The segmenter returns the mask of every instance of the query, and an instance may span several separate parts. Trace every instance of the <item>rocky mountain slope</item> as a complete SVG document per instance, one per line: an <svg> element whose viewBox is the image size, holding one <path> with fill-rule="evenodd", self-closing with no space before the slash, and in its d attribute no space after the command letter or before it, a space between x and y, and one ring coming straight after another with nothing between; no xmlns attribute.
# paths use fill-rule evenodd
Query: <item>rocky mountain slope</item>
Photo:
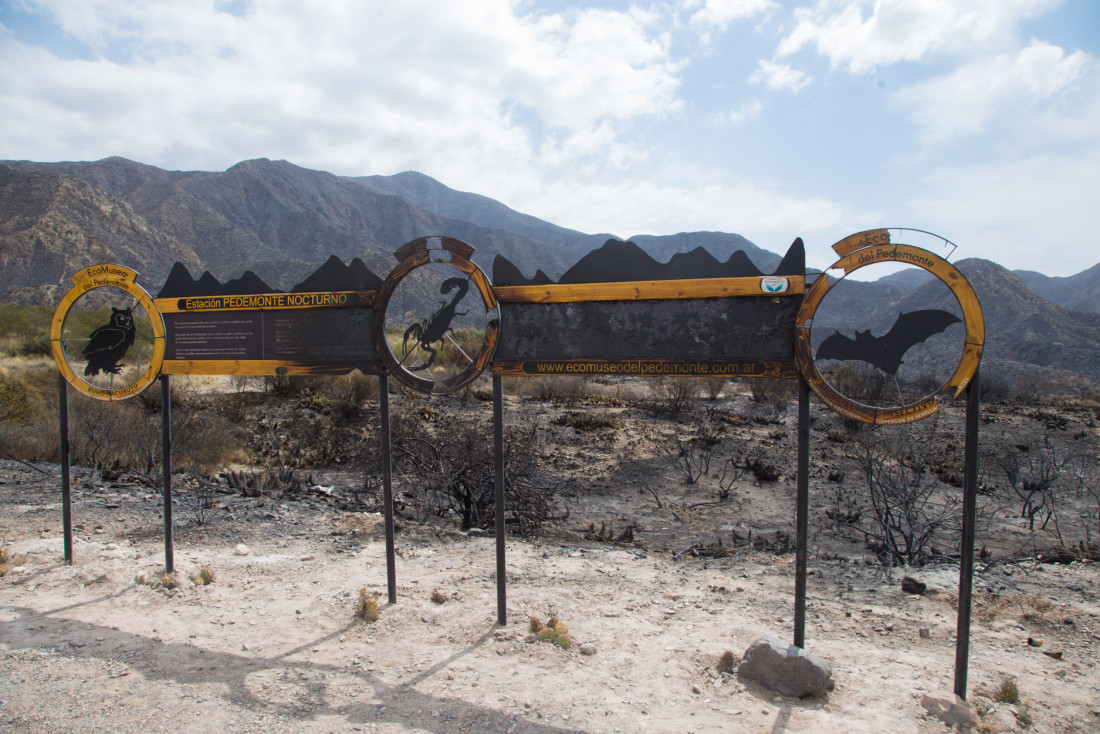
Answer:
<svg viewBox="0 0 1100 734"><path fill-rule="evenodd" d="M1091 268L1069 277L1051 277L1032 271L1019 270L1014 272L1028 288L1047 299L1072 310L1100 313L1100 263Z"/></svg>
<svg viewBox="0 0 1100 734"><path fill-rule="evenodd" d="M71 287L69 276L81 269L100 262L113 262L127 265L143 273L150 283L162 281L172 263L177 261L193 268L202 268L203 262L196 253L173 236L158 229L121 199L77 178L51 173L27 173L0 163L0 244L5 300L30 302L57 302Z"/></svg>

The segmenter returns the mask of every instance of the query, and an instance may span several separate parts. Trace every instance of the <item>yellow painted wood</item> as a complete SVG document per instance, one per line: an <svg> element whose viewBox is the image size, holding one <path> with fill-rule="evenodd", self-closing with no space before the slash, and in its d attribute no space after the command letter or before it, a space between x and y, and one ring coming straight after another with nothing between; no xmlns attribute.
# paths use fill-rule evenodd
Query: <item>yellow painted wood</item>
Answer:
<svg viewBox="0 0 1100 734"><path fill-rule="evenodd" d="M860 232L849 236L832 245L832 249L842 258L854 251L875 245L887 245L891 243L889 231L885 229L874 229Z"/></svg>
<svg viewBox="0 0 1100 734"><path fill-rule="evenodd" d="M963 352L953 373L941 390L947 397L956 398L971 380L979 364L984 345L985 329L981 306L973 289L961 272L945 259L924 249L907 245L892 244L851 250L829 269L840 268L848 273L878 262L899 262L923 268L939 278L954 294L964 315L965 337ZM892 408L875 408L862 405L839 393L822 378L813 356L810 344L810 331L815 312L831 286L824 274L811 285L796 317L795 351L800 370L814 393L842 415L875 424L900 424L916 421L937 412L938 404L933 395L913 404Z"/></svg>
<svg viewBox="0 0 1100 734"><path fill-rule="evenodd" d="M773 377L787 379L797 379L801 376L796 363L792 360L675 360L671 359L621 360L508 360L494 361L492 365L493 374L499 376L542 377L597 376L605 375L752 378ZM541 363L554 363L561 371L534 372L526 370L525 365ZM761 364L763 371L744 371L734 368L724 370L722 364L731 365ZM707 366L705 370L693 368L695 364Z"/></svg>
<svg viewBox="0 0 1100 734"><path fill-rule="evenodd" d="M340 292L249 294L236 296L216 296L173 298L159 298L155 300L156 308L162 313L205 313L221 311L254 311L329 308L368 307L373 305L377 291L346 291Z"/></svg>
<svg viewBox="0 0 1100 734"><path fill-rule="evenodd" d="M71 276L74 286L63 298L55 311L51 324L51 352L61 374L72 387L83 394L98 400L113 401L130 398L144 390L159 374L166 346L163 320L151 297L135 280L137 271L117 265L95 265L82 270ZM87 383L77 375L68 363L62 343L63 327L69 311L79 298L90 291L104 287L111 287L124 291L135 299L148 315L153 336L153 353L150 366L140 378L130 385L114 390L106 390Z"/></svg>
<svg viewBox="0 0 1100 734"><path fill-rule="evenodd" d="M493 286L493 292L501 303L554 303L608 301L665 300L742 296L777 297L800 295L805 292L805 276L785 276L789 282L788 291L779 294L764 292L761 288L761 276L732 278L713 278L682 280L640 281L582 284L559 284L520 286Z"/></svg>
<svg viewBox="0 0 1100 734"><path fill-rule="evenodd" d="M161 374L176 375L234 376L270 376L278 374L293 375L344 374L356 368L346 365L269 360L163 360Z"/></svg>

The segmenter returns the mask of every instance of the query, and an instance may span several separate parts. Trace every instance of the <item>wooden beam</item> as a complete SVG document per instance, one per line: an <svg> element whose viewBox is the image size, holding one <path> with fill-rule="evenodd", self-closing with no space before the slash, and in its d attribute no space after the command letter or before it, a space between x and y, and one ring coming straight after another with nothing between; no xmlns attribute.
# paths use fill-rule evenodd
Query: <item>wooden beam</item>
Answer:
<svg viewBox="0 0 1100 734"><path fill-rule="evenodd" d="M805 293L805 276L783 276L788 283L784 292L769 292L763 289L765 280L776 276L757 277L715 278L681 280L639 281L575 284L556 284L525 286L494 286L493 291L500 303L564 303L568 302L662 300L748 296L764 297L795 296Z"/></svg>

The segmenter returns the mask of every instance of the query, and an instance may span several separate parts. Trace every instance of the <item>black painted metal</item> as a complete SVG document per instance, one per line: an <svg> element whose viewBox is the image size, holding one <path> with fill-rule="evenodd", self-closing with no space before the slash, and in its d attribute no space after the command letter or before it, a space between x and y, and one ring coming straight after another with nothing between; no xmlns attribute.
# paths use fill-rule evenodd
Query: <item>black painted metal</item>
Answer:
<svg viewBox="0 0 1100 734"><path fill-rule="evenodd" d="M576 359L661 359L794 360L795 317L801 303L799 298L772 298L746 297L671 300L658 302L631 301L531 304L501 303L502 322L508 325L502 331L494 356L494 361Z"/></svg>
<svg viewBox="0 0 1100 734"><path fill-rule="evenodd" d="M960 318L947 311L936 309L926 309L900 314L887 333L880 337L873 336L869 330L856 331L853 338L837 331L822 341L815 354L815 361L829 359L862 361L873 365L888 375L896 375L902 363L904 354L912 347L922 343L932 336L940 333L953 324L962 322Z"/></svg>
<svg viewBox="0 0 1100 734"><path fill-rule="evenodd" d="M72 505L71 498L69 424L68 384L63 374L59 373L59 417L62 493L63 535L64 561L70 565L73 561Z"/></svg>
<svg viewBox="0 0 1100 734"><path fill-rule="evenodd" d="M765 275L752 262L743 251L736 251L723 263L702 247L687 252L674 254L667 263L660 263L635 243L609 239L599 248L590 252L563 274L557 282L561 284L672 280L685 280L721 277L751 277ZM539 285L551 283L551 279L540 270L531 278L526 278L513 263L498 254L494 262L492 282L496 285ZM798 237L792 244L776 271L776 275L803 275L805 271L804 243Z"/></svg>
<svg viewBox="0 0 1100 734"><path fill-rule="evenodd" d="M798 424L796 514L796 572L795 585L794 646L805 649L805 629L807 581L808 527L808 479L809 457L809 387L805 380L799 380L798 401Z"/></svg>
<svg viewBox="0 0 1100 734"><path fill-rule="evenodd" d="M962 699L966 700L971 617L974 546L976 518L977 479L978 469L978 435L980 404L980 366L976 369L967 389L964 458L964 495L957 624L954 691Z"/></svg>
<svg viewBox="0 0 1100 734"><path fill-rule="evenodd" d="M356 368L365 374L380 374L383 369L373 344L372 333L374 317L372 308L351 308L283 309L270 310L196 311L163 314L166 333L165 359L199 361L223 359L289 361L312 365L315 373L345 373Z"/></svg>
<svg viewBox="0 0 1100 734"><path fill-rule="evenodd" d="M165 573L174 573L174 553L172 507L172 443L171 420L171 395L170 378L167 374L160 377L162 392L162 454L163 476L163 505L165 556Z"/></svg>
<svg viewBox="0 0 1100 734"><path fill-rule="evenodd" d="M498 623L502 626L507 625L506 596L505 524L505 506L504 485L505 479L503 425L503 402L502 377L493 376L493 399L495 506L496 560Z"/></svg>
<svg viewBox="0 0 1100 734"><path fill-rule="evenodd" d="M222 283L206 271L197 281L182 263L176 262L156 298L168 298L205 297L227 295L253 295L279 292L250 271L238 278ZM362 291L377 289L383 280L367 268L359 258L354 258L346 265L333 254L319 269L291 289L291 293L308 292Z"/></svg>
<svg viewBox="0 0 1100 734"><path fill-rule="evenodd" d="M388 376L380 374L379 381L380 430L381 434L385 530L388 599L390 604L395 604L397 599L395 561L395 536L392 479L392 455Z"/></svg>

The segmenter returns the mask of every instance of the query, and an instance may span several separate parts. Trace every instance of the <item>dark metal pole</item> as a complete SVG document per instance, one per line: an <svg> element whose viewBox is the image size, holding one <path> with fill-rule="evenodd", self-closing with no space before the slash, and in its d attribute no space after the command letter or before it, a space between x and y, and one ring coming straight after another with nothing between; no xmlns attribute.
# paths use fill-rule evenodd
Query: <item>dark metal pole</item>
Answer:
<svg viewBox="0 0 1100 734"><path fill-rule="evenodd" d="M59 371L59 419L62 491L63 535L63 549L65 563L73 564L73 544L70 469L69 423L68 384L63 375Z"/></svg>
<svg viewBox="0 0 1100 734"><path fill-rule="evenodd" d="M808 480L809 458L809 388L805 380L799 380L798 407L797 485L796 498L796 569L795 590L794 645L800 648L805 648L805 633L808 537Z"/></svg>
<svg viewBox="0 0 1100 734"><path fill-rule="evenodd" d="M975 536L978 459L978 434L980 403L980 365L967 388L965 428L964 467L964 496L957 625L954 693L962 699L966 700L971 616L974 544Z"/></svg>
<svg viewBox="0 0 1100 734"><path fill-rule="evenodd" d="M496 557L498 623L502 626L507 625L506 598L505 526L505 497L504 493L505 471L503 429L503 402L502 379L498 376L493 376L493 398L494 450Z"/></svg>
<svg viewBox="0 0 1100 734"><path fill-rule="evenodd" d="M379 406L380 410L384 512L388 598L389 604L395 604L397 600L395 558L395 533L392 482L392 453L388 379L388 375L379 375Z"/></svg>
<svg viewBox="0 0 1100 734"><path fill-rule="evenodd" d="M165 573L174 573L174 554L172 508L172 442L171 419L171 395L170 376L161 374L162 408L162 457L163 479L163 504L165 555Z"/></svg>

